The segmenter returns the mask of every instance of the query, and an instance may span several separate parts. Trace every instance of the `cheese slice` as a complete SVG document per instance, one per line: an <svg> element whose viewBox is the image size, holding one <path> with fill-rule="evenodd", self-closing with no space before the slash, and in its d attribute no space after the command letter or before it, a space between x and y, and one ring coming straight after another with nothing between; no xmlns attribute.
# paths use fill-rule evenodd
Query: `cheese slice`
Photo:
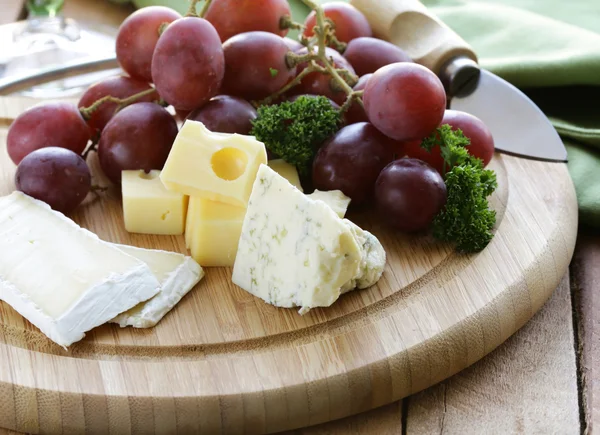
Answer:
<svg viewBox="0 0 600 435"><path fill-rule="evenodd" d="M158 293L160 284L147 265L138 259L101 240L94 234L80 227L62 214L51 210L49 206L20 192L16 192L0 199L0 298L10 305L56 343L65 347L83 338L87 331L109 321L119 314L152 297Z"/></svg>
<svg viewBox="0 0 600 435"><path fill-rule="evenodd" d="M361 260L358 274L345 284L342 288L342 294L355 289L365 289L375 284L381 278L386 262L386 254L384 249L379 240L371 233L362 229L352 222L344 218L344 223L350 228L357 242L361 247Z"/></svg>
<svg viewBox="0 0 600 435"><path fill-rule="evenodd" d="M328 205L321 201L312 200L267 166L261 164L254 184L244 220L232 277L234 283L247 291L269 303L279 307L301 307L300 313L304 314L311 308L329 306L339 298L342 286L359 275L362 258L362 249L358 244L350 227L343 222Z"/></svg>
<svg viewBox="0 0 600 435"><path fill-rule="evenodd" d="M316 200L320 200L324 202L332 208L340 218L344 218L350 203L351 199L345 195L342 191L338 190L328 191L323 191L315 190L314 192L308 195L311 199Z"/></svg>
<svg viewBox="0 0 600 435"><path fill-rule="evenodd" d="M160 292L150 300L142 302L133 308L119 315L112 320L113 323L118 323L121 327L132 326L136 328L148 328L156 325L204 276L204 271L193 259L178 253L165 251L144 249L135 247L115 244L117 248L147 264L154 275L160 283Z"/></svg>

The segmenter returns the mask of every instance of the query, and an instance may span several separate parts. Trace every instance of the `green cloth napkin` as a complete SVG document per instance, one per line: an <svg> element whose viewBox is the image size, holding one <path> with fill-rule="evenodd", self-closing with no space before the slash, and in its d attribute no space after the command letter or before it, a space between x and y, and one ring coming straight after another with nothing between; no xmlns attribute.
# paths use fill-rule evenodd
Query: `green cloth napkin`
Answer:
<svg viewBox="0 0 600 435"><path fill-rule="evenodd" d="M600 228L600 0L422 0L424 4L473 46L483 67L497 74L525 91L547 115L565 142L569 156L568 166L575 185L579 204L581 222ZM154 4L168 5L184 12L187 8L188 0L135 0L138 7ZM307 10L300 0L290 0L295 20L302 21Z"/></svg>
<svg viewBox="0 0 600 435"><path fill-rule="evenodd" d="M567 147L569 159L568 167L577 192L581 222L591 226L600 227L600 0L423 0L425 5L465 39L477 52L482 66L524 90L549 118L563 139Z"/></svg>

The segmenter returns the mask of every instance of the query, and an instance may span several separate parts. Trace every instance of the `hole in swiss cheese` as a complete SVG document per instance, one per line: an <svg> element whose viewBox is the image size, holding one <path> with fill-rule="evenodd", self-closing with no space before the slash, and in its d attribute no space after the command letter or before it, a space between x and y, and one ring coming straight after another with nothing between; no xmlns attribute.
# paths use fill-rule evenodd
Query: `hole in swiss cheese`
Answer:
<svg viewBox="0 0 600 435"><path fill-rule="evenodd" d="M248 158L246 153L238 148L224 148L214 153L211 159L211 166L216 176L224 180L230 181L235 180L245 173L248 162Z"/></svg>

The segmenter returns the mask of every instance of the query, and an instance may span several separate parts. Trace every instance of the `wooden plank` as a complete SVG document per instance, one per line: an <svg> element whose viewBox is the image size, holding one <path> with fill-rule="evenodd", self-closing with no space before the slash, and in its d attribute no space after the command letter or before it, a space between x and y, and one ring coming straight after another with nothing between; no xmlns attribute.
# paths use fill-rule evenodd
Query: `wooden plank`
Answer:
<svg viewBox="0 0 600 435"><path fill-rule="evenodd" d="M365 434L388 435L396 435L402 433L402 400L376 409L368 412L327 423L311 427L288 432L279 435L354 435Z"/></svg>
<svg viewBox="0 0 600 435"><path fill-rule="evenodd" d="M431 433L577 433L579 425L573 328L571 317L571 303L568 281L566 277L551 300L526 326L490 355L470 368L444 382L408 399L407 430L408 434ZM325 424L286 433L287 435L388 434L399 434L402 429L402 402L397 402L372 411ZM600 264L600 237L594 245L595 263L588 260L587 264ZM598 274L592 288L599 285ZM597 417L598 405L596 400L595 411Z"/></svg>
<svg viewBox="0 0 600 435"><path fill-rule="evenodd" d="M407 421L408 433L488 434L505 433L579 433L579 421L576 364L569 281L566 276L553 297L529 323L495 351L478 363L440 384L409 398Z"/></svg>
<svg viewBox="0 0 600 435"><path fill-rule="evenodd" d="M579 358L581 377L583 406L588 433L594 434L600 431L600 395L598 390L600 386L600 374L597 367L600 356L600 304L598 300L598 291L600 287L600 234L582 231L579 236L573 270L575 307L577 315L579 346Z"/></svg>

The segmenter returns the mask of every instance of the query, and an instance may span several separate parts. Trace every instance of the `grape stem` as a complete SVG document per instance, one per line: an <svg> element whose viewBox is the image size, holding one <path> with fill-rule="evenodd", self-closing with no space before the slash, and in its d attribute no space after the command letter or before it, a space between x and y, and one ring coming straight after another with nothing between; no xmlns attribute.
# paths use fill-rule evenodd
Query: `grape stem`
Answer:
<svg viewBox="0 0 600 435"><path fill-rule="evenodd" d="M190 5L187 12L185 16L188 17L199 17L203 18L208 10L210 6L212 0L205 0L203 7L200 13L198 15L196 11L197 7L197 4L202 0L191 0Z"/></svg>
<svg viewBox="0 0 600 435"><path fill-rule="evenodd" d="M313 65L310 65L306 68L291 81L279 90L273 94L258 103L258 105L266 105L270 104L283 94L300 83L303 78L313 72L317 70L313 68Z"/></svg>
<svg viewBox="0 0 600 435"><path fill-rule="evenodd" d="M99 109L101 105L107 102L110 102L118 104L118 106L115 113L127 106L136 102L140 99L157 91L153 87L126 98L122 99L108 95L101 98L96 101L91 105L87 107L83 107L79 109L82 116L85 120L89 120L95 111Z"/></svg>
<svg viewBox="0 0 600 435"><path fill-rule="evenodd" d="M293 20L290 15L283 15L280 21L280 29L284 30L285 29L303 30L304 28L305 27L301 24L294 21Z"/></svg>
<svg viewBox="0 0 600 435"><path fill-rule="evenodd" d="M205 0L205 2L201 11L199 15L199 17L204 18L211 4L212 0Z"/></svg>
<svg viewBox="0 0 600 435"><path fill-rule="evenodd" d="M282 28L300 29L299 41L307 48L307 53L299 55L290 51L286 55L286 63L290 69L304 63L309 63L296 78L268 97L257 103L259 105L271 104L280 96L297 85L309 74L315 72L331 75L331 85L334 90L342 90L347 96L346 100L340 109L342 114L349 110L353 102L357 102L362 108L362 91L356 92L352 89L358 81L358 77L346 69L336 68L333 59L327 56L326 47L331 46L342 53L346 49L346 44L338 40L335 34L335 25L330 19L326 17L323 8L313 0L302 0L303 3L315 12L316 24L313 30L314 36L309 38L304 35L305 26L295 22L288 16L283 17L280 24ZM317 49L315 54L315 44Z"/></svg>

